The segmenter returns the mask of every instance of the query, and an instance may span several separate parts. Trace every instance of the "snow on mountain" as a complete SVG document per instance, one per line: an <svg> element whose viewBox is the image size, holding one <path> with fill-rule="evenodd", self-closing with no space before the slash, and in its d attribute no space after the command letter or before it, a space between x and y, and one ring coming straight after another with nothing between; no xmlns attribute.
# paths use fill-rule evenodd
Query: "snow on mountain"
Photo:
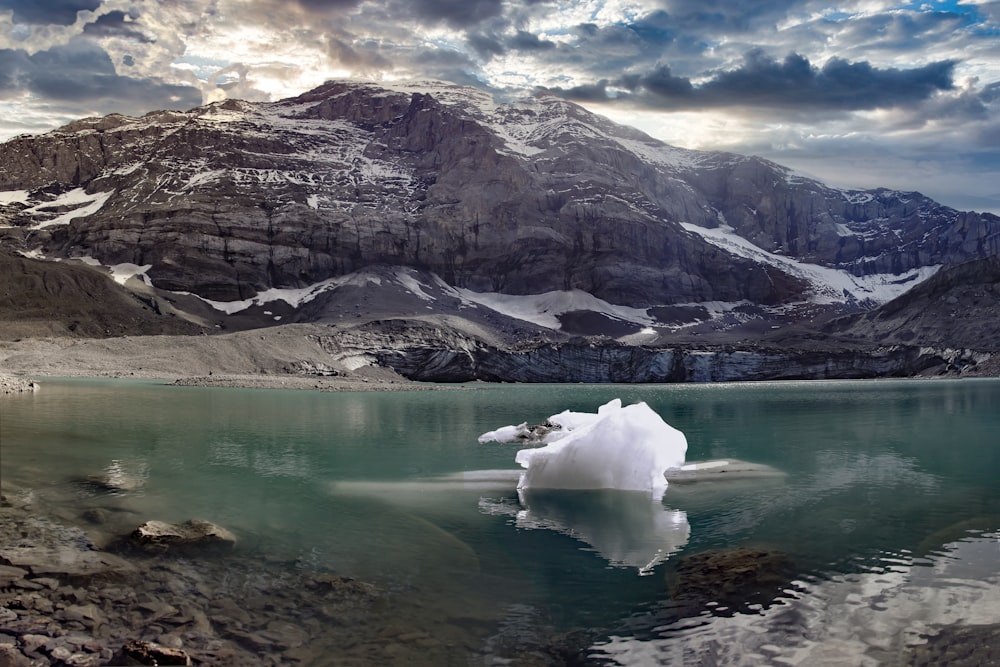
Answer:
<svg viewBox="0 0 1000 667"><path fill-rule="evenodd" d="M369 272L362 271L330 279L301 288L274 288L263 291L248 299L227 302L210 300L201 296L197 297L219 311L230 315L244 311L254 306L263 306L269 303L281 301L294 308L298 308L312 301L325 292L342 286L349 285L381 284L381 278Z"/></svg>
<svg viewBox="0 0 1000 667"><path fill-rule="evenodd" d="M558 330L562 327L558 317L570 312L583 311L595 312L614 318L646 326L652 326L654 321L648 314L648 310L614 305L581 290L553 291L535 295L510 295L499 293L478 293L464 288L453 288L455 293L469 302L475 303L510 317L530 322L546 328Z"/></svg>
<svg viewBox="0 0 1000 667"><path fill-rule="evenodd" d="M18 190L14 191L8 191L0 192L0 205L4 205L8 204L17 203L27 204L30 193L26 190Z"/></svg>
<svg viewBox="0 0 1000 667"><path fill-rule="evenodd" d="M146 274L152 267L151 263L140 266L133 263L122 263L107 267L114 281L121 285L125 285L132 277L137 277L148 285L152 284ZM94 265L95 260L92 258L80 258L86 263Z"/></svg>
<svg viewBox="0 0 1000 667"><path fill-rule="evenodd" d="M924 266L899 275L889 274L878 274L863 276L856 276L846 271L803 262L763 250L735 233L732 227L724 225L711 229L688 223L680 223L684 229L698 235L710 243L732 254L775 267L809 282L812 286L811 302L819 304L831 304L843 302L845 297L856 302L870 302L874 305L885 303L899 296L910 288L935 274L941 266Z"/></svg>
<svg viewBox="0 0 1000 667"><path fill-rule="evenodd" d="M114 193L113 191L89 194L85 192L84 188L75 188L48 202L41 203L25 210L24 213L45 216L49 214L55 209L71 209L35 223L32 228L36 230L58 225L66 225L76 218L85 217L97 213ZM27 201L27 196L18 200L23 203Z"/></svg>

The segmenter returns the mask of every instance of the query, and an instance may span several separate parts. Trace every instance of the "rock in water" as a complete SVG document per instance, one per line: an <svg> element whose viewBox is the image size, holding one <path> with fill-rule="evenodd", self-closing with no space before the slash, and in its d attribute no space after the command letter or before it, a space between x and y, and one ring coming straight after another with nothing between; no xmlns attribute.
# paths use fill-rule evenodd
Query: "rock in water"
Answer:
<svg viewBox="0 0 1000 667"><path fill-rule="evenodd" d="M174 524L153 520L145 522L133 531L131 535L132 541L147 550L160 551L227 551L233 548L237 540L236 536L226 529L207 521L196 519L192 519L180 524Z"/></svg>
<svg viewBox="0 0 1000 667"><path fill-rule="evenodd" d="M191 659L183 650L170 648L146 641L132 641L122 647L121 654L127 662L122 662L117 664L154 665L192 665Z"/></svg>
<svg viewBox="0 0 1000 667"><path fill-rule="evenodd" d="M739 547L697 553L685 556L678 560L675 572L667 577L673 590L673 598L678 604L691 605L697 608L712 603L720 610L747 610L751 604L768 606L788 589L793 587L793 581L797 573L796 565L786 553L770 549L749 547Z"/></svg>

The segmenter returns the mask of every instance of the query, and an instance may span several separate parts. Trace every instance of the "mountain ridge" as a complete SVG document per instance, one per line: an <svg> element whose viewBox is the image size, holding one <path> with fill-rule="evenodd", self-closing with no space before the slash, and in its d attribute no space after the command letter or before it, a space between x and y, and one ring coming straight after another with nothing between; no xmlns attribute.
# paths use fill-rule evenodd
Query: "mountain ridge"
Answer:
<svg viewBox="0 0 1000 667"><path fill-rule="evenodd" d="M525 101L499 103L484 92L449 84L385 84L333 81L297 97L265 104L228 100L185 111L156 111L139 118L116 115L77 121L45 135L17 137L0 145L0 214L5 246L35 257L97 265L159 307L210 327L243 328L296 322L344 323L346 310L359 319L413 315L428 310L504 323L508 338L610 335L626 344L664 345L702 335L750 341L775 328L879 307L933 275L940 267L1000 254L1000 217L956 211L914 192L834 189L762 158L675 148L558 98L538 96ZM537 305L547 293L551 319L523 319L526 299ZM576 293L589 295L585 307L572 309ZM379 266L372 280L357 278Z"/></svg>

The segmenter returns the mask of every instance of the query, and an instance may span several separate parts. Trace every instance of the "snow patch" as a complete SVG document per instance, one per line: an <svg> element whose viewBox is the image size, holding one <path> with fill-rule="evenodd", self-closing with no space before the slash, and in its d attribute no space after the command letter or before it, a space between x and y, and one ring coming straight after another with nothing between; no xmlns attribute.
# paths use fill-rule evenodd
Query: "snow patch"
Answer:
<svg viewBox="0 0 1000 667"><path fill-rule="evenodd" d="M6 205L16 203L21 203L25 204L28 203L29 192L25 190L19 190L17 191L6 191L0 192L0 205Z"/></svg>
<svg viewBox="0 0 1000 667"><path fill-rule="evenodd" d="M346 285L350 285L381 284L380 278L365 272L360 272L338 277L332 278L301 288L272 288L259 293L255 296L248 299L226 302L210 300L195 294L190 294L200 299L218 311L231 315L245 310L254 306L259 306L276 301L283 301L293 308L297 308L313 300L323 293L332 289Z"/></svg>
<svg viewBox="0 0 1000 667"><path fill-rule="evenodd" d="M366 355L355 355L341 358L339 361L347 370L352 371L365 367L371 366L376 362L376 358Z"/></svg>
<svg viewBox="0 0 1000 667"><path fill-rule="evenodd" d="M706 241L734 255L746 258L759 263L773 266L809 282L812 286L812 302L819 304L841 303L846 297L861 301L869 300L880 305L899 296L917 284L933 276L939 269L940 265L923 267L900 274L878 274L858 277L846 271L803 262L763 250L735 233L733 227L723 226L713 229L704 228L690 223L680 223L684 229L700 236Z"/></svg>
<svg viewBox="0 0 1000 667"><path fill-rule="evenodd" d="M558 316L572 311L592 311L648 327L653 326L654 322L645 309L614 305L581 290L553 291L535 295L510 295L498 293L479 293L463 288L451 288L454 294L464 301L479 304L513 318L533 323L539 326L557 330L561 327Z"/></svg>
<svg viewBox="0 0 1000 667"><path fill-rule="evenodd" d="M49 209L68 207L76 207L71 210L58 215L51 219L39 222L31 227L36 230L58 225L69 224L73 219L92 215L100 210L115 191L87 194L83 188L76 188L58 197L52 201L39 204L29 209L25 209L25 213L33 214L42 213Z"/></svg>
<svg viewBox="0 0 1000 667"><path fill-rule="evenodd" d="M425 301L436 301L435 297L428 294L424 291L427 287L414 278L408 271L412 270L403 269L396 272L396 280L408 290L419 298Z"/></svg>
<svg viewBox="0 0 1000 667"><path fill-rule="evenodd" d="M133 263L122 263L108 267L111 272L113 280L119 284L125 285L128 280L134 277L138 276L145 284L150 285L152 284L146 273L152 268L152 264L148 264L140 266Z"/></svg>
<svg viewBox="0 0 1000 667"><path fill-rule="evenodd" d="M190 190L200 186L220 180L227 172L221 169L197 172L190 177L187 183L183 188L185 190Z"/></svg>
<svg viewBox="0 0 1000 667"><path fill-rule="evenodd" d="M611 137L614 141L627 150L644 161L650 163L675 170L693 168L698 166L701 155L697 152L670 146L666 144L642 141L620 137Z"/></svg>

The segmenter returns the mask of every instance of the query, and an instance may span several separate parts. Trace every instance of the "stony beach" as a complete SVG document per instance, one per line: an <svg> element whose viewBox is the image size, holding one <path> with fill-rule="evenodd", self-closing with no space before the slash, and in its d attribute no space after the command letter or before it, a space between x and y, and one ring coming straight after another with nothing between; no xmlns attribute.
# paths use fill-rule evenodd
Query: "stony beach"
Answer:
<svg viewBox="0 0 1000 667"><path fill-rule="evenodd" d="M81 523L95 529L86 530L62 519L72 511L64 508L52 512L37 505L34 491L6 486L0 508L0 667L17 667L180 664L250 666L307 665L465 665L468 657L480 654L492 624L485 618L453 623L424 609L415 591L389 590L332 572L322 571L299 559L276 560L258 555L251 545L211 542L142 544L135 536L125 535L99 546L90 536L107 531L108 510L84 511Z"/></svg>
<svg viewBox="0 0 1000 667"><path fill-rule="evenodd" d="M37 390L37 385L32 379L21 376L0 373L0 394L15 394Z"/></svg>

